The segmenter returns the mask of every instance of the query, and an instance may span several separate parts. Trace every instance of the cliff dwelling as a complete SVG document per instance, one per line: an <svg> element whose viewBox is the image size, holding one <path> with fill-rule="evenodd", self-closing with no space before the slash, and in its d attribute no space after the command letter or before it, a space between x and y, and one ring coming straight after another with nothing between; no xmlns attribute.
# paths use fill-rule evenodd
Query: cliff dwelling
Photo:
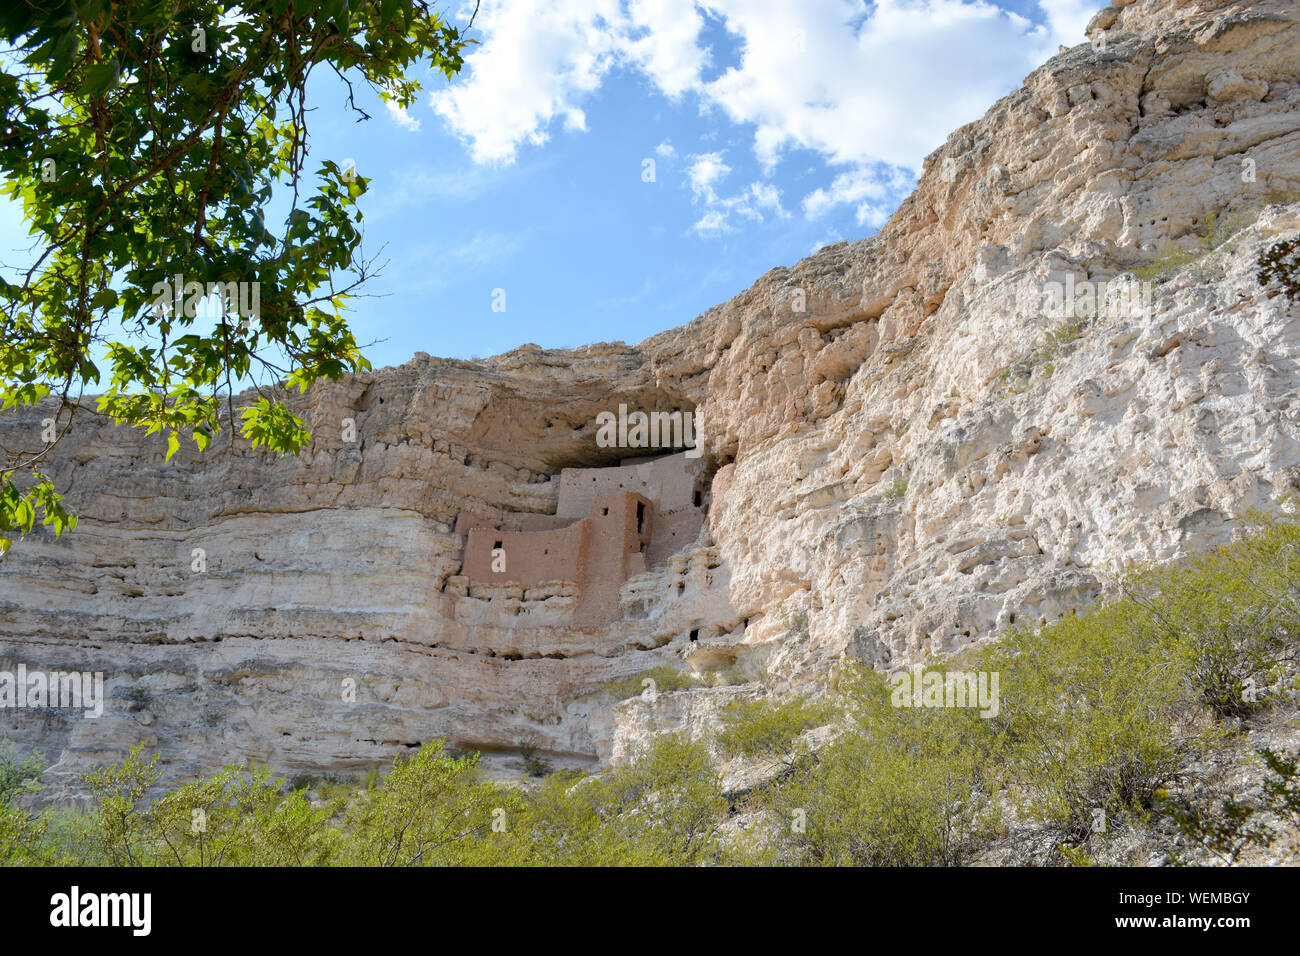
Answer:
<svg viewBox="0 0 1300 956"><path fill-rule="evenodd" d="M630 577L645 572L696 539L705 517L705 501L695 486L702 460L679 453L651 459L626 460L616 467L562 469L555 514L504 513L492 518L461 511L453 530L466 537L460 574L447 580L447 590L483 599L508 601L511 616L535 606L559 613L567 624L602 624L619 618L619 590Z"/></svg>

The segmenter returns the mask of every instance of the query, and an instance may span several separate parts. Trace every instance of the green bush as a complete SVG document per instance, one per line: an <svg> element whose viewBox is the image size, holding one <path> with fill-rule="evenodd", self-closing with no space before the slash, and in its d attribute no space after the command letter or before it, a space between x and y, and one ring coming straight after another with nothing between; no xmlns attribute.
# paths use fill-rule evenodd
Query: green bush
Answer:
<svg viewBox="0 0 1300 956"><path fill-rule="evenodd" d="M309 805L302 790L283 793L284 783L264 767L227 767L212 776L171 789L156 799L148 799L159 779L158 754L147 760L138 745L121 764L87 773L83 779L99 806L88 822L87 839L94 853L109 865L231 866L236 865L296 866L329 864L333 857L333 841L325 826L330 811Z"/></svg>
<svg viewBox="0 0 1300 956"><path fill-rule="evenodd" d="M513 810L509 834L492 844L490 862L497 864L610 866L615 865L694 865L721 860L725 854L716 833L727 817L728 805L722 794L721 782L706 747L672 734L656 737L630 759L598 776L586 777L572 773L553 773L536 791L520 796Z"/></svg>
<svg viewBox="0 0 1300 956"><path fill-rule="evenodd" d="M1261 253L1257 261L1258 268L1257 279L1261 286L1266 286L1275 281L1283 292L1294 301L1300 301L1300 237L1277 242Z"/></svg>
<svg viewBox="0 0 1300 956"><path fill-rule="evenodd" d="M1001 696L998 714L986 723L986 733L997 739L993 749L1016 799L1030 815L1059 827L1062 840L1081 839L1090 833L1099 810L1110 820L1122 820L1149 805L1152 793L1178 764L1171 721L1183 709L1184 687L1174 655L1160 643L1139 607L1123 600L1078 616L1070 615L1036 632L1021 630L975 657L975 668L999 671Z"/></svg>
<svg viewBox="0 0 1300 956"><path fill-rule="evenodd" d="M42 850L46 838L47 822L43 817L36 817L0 801L0 866L23 866L38 865L47 862Z"/></svg>
<svg viewBox="0 0 1300 956"><path fill-rule="evenodd" d="M995 833L1002 815L999 801L1054 829L1067 859L1083 862L1088 855L1072 845L1095 837L1101 821L1108 831L1150 819L1158 790L1177 772L1192 745L1211 745L1223 732L1213 719L1247 714L1266 703L1269 687L1280 684L1300 626L1300 525L1255 517L1255 531L1240 542L1196 556L1178 567L1145 569L1122 579L1124 597L1035 629L1017 629L1002 640L944 666L999 675L998 711L985 719L974 709L891 707L884 679L870 673L845 677L837 703L848 728L813 759L790 762L797 772L766 787L761 799L776 829L777 856L794 862L923 865L960 863ZM723 753L778 752L797 736L796 712L782 713L782 705L737 704L718 739ZM805 820L804 833L794 829L795 812Z"/></svg>
<svg viewBox="0 0 1300 956"><path fill-rule="evenodd" d="M886 489L884 493L885 498L891 500L898 500L905 496L908 486L908 482L906 478L899 476L894 478L890 485Z"/></svg>
<svg viewBox="0 0 1300 956"><path fill-rule="evenodd" d="M850 727L819 753L816 760L800 764L792 775L766 789L758 798L776 826L774 840L777 859L794 864L845 865L956 865L964 862L977 846L993 832L999 814L985 796L989 742L974 711L893 707L885 678L871 672L841 679L841 703Z"/></svg>
<svg viewBox="0 0 1300 956"><path fill-rule="evenodd" d="M1081 338L1093 320L1087 319L1063 324L1048 331L1042 344L1001 370L997 379L1004 387L1003 394L1008 396L1024 393L1036 370L1044 379L1054 374L1056 359L1061 356L1069 344ZM1023 378L1023 382L1015 384L1012 378Z"/></svg>
<svg viewBox="0 0 1300 956"><path fill-rule="evenodd" d="M1126 581L1125 592L1145 612L1150 625L1175 655L1190 689L1218 718L1247 716L1261 706L1269 688L1283 677L1285 660L1294 659L1300 618L1300 525L1253 514L1249 518L1255 531L1237 543L1199 554L1180 567L1148 570Z"/></svg>
<svg viewBox="0 0 1300 956"><path fill-rule="evenodd" d="M1217 812L1199 810L1162 793L1160 802L1186 838L1209 851L1226 863L1235 864L1242 852L1251 847L1269 848L1279 836L1274 824L1282 821L1293 827L1300 826L1300 752L1287 756L1266 748L1256 750L1268 770L1260 799L1240 801L1230 796L1222 801ZM1175 864L1185 863L1181 855L1175 855Z"/></svg>
<svg viewBox="0 0 1300 956"><path fill-rule="evenodd" d="M527 773L532 777L545 777L554 770L551 762L541 755L540 749L533 740L518 740L517 745Z"/></svg>
<svg viewBox="0 0 1300 956"><path fill-rule="evenodd" d="M778 702L761 699L734 701L723 710L723 728L716 736L719 752L728 757L776 757L791 766L807 750L798 743L804 731L829 723L833 718L832 708L824 703L814 703L797 695Z"/></svg>
<svg viewBox="0 0 1300 956"><path fill-rule="evenodd" d="M477 755L455 759L446 754L440 741L425 746L408 759L399 759L375 789L359 794L346 811L341 824L344 860L353 865L378 866L449 865L477 863L491 849L484 845L499 834L492 829L494 821L507 820L512 795L481 779L477 769Z"/></svg>
<svg viewBox="0 0 1300 956"><path fill-rule="evenodd" d="M0 741L0 807L5 807L10 805L14 797L20 794L35 792L40 789L36 781L47 766L38 754L33 753L19 759L12 744L7 741Z"/></svg>

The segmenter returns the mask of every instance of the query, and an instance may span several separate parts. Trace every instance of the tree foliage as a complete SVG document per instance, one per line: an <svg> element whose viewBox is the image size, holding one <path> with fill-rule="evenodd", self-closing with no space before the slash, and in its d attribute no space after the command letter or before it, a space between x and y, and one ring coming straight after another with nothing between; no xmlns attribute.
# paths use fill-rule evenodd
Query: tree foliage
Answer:
<svg viewBox="0 0 1300 956"><path fill-rule="evenodd" d="M55 432L8 450L0 471L0 550L41 520L59 533L75 524L40 465L73 423L83 388L99 390L98 408L119 423L167 434L169 458L186 437L204 450L222 428L278 452L296 452L311 438L305 424L285 406L283 391L369 367L343 315L347 299L374 270L361 253L359 201L370 181L330 158L308 173L307 88L315 71L340 76L355 111L354 82L404 107L412 103L420 87L412 68L426 64L450 78L461 68L467 39L421 0L172 0L16 0L0 7L0 107L0 171L3 193L20 203L33 240L32 259L0 279L0 405L5 409L48 401ZM255 400L235 409L236 387L251 380L258 386ZM273 199L288 206L282 220L270 216Z"/></svg>

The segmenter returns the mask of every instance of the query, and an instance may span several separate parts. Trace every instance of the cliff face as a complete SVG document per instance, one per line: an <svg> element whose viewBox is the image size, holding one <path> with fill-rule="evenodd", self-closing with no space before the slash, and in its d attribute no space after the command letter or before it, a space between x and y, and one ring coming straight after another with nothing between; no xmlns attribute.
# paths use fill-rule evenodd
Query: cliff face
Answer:
<svg viewBox="0 0 1300 956"><path fill-rule="evenodd" d="M501 772L518 770L521 740L561 765L597 767L653 732L707 727L721 702L738 695L816 684L843 654L885 669L995 636L1006 624L1047 620L1098 595L1107 568L1174 557L1224 540L1248 507L1276 509L1300 480L1300 307L1255 279L1259 251L1300 231L1300 31L1295 3L1141 0L1101 11L1085 44L1058 55L929 158L920 184L877 237L824 249L679 328L642 342L546 352L532 345L474 364L426 357L309 393L299 404L317 439L297 460L224 446L163 461L164 442L114 427L86 411L48 470L82 521L62 542L35 535L0 562L0 669L104 671L109 699L99 720L56 710L0 710L5 734L60 760L48 777L55 785L139 741L160 750L171 776L188 776L249 757L288 773L350 773L440 736ZM708 514L696 538L623 583L615 622L581 625L538 608L566 594L488 594L460 584L466 512L512 528L557 510L562 468L612 466L633 452L599 447L596 416L621 404L641 410L697 410L702 426L701 504ZM609 682L681 660L720 685L611 702ZM0 442L9 448L38 433L47 409L0 416ZM1125 285L1119 277L1135 266L1151 285Z"/></svg>

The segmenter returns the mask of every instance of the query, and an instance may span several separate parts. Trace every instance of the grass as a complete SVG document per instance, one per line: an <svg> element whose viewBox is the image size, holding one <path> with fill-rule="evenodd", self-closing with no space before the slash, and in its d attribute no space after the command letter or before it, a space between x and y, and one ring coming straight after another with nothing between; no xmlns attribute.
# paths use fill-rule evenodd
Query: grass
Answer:
<svg viewBox="0 0 1300 956"><path fill-rule="evenodd" d="M1003 369L998 376L998 381L1004 386L1003 393L1008 396L1024 393L1037 373L1040 379L1049 378L1055 372L1055 361L1062 356L1069 345L1082 337L1090 322L1082 320L1062 324L1048 332L1043 343ZM1016 380L1022 380L1018 385Z"/></svg>
<svg viewBox="0 0 1300 956"><path fill-rule="evenodd" d="M786 611L783 615L782 622L788 635L793 637L807 634L809 629L808 615L806 610L802 609L795 611Z"/></svg>
<svg viewBox="0 0 1300 956"><path fill-rule="evenodd" d="M1300 192L1287 192L1275 189L1267 193L1263 202L1225 218L1220 218L1217 212L1209 214L1197 232L1195 244L1188 248L1174 248L1173 243L1167 243L1163 250L1152 262L1131 268L1130 272L1139 279L1145 281L1162 281L1169 278L1183 268L1198 261L1227 243L1231 238L1254 222L1267 204L1287 204L1300 200Z"/></svg>
<svg viewBox="0 0 1300 956"><path fill-rule="evenodd" d="M1168 278L1186 266L1201 259L1224 245L1232 237L1255 221L1260 210L1256 209L1238 213L1221 220L1215 212L1207 216L1196 236L1196 244L1189 248L1172 248L1172 244L1168 244L1163 252L1153 261L1145 265L1133 267L1129 271L1141 281L1160 281Z"/></svg>

